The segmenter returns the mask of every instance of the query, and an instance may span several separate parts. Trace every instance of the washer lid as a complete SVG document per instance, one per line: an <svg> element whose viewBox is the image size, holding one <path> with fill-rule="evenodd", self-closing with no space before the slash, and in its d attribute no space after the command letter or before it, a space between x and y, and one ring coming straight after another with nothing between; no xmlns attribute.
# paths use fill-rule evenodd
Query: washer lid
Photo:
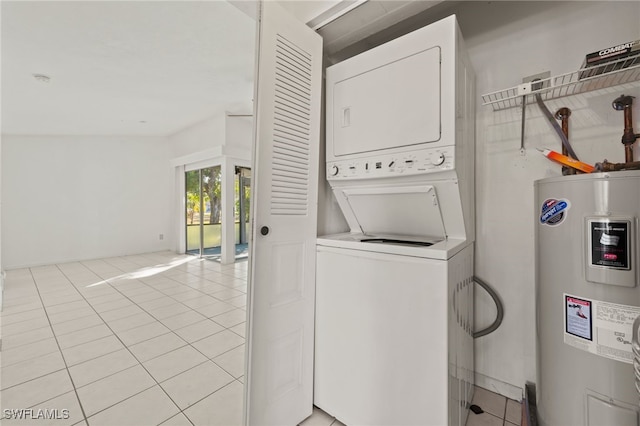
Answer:
<svg viewBox="0 0 640 426"><path fill-rule="evenodd" d="M431 185L408 186L360 187L334 188L338 202L343 212L352 232L359 232L370 235L375 235L379 234L405 236L432 241L445 239L446 235L439 203L435 188Z"/></svg>

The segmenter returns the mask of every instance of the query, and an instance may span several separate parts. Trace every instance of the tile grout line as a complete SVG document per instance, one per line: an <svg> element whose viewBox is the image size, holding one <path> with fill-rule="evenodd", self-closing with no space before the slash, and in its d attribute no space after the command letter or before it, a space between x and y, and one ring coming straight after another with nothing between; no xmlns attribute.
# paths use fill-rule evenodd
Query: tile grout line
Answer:
<svg viewBox="0 0 640 426"><path fill-rule="evenodd" d="M12 312L7 313L7 309L12 309L7 307L11 302L6 300L3 300L3 305L2 316L8 316L22 314L22 313L34 311L40 309L44 309L44 306L39 306L34 308L28 309L22 311ZM24 303L20 305L15 305L13 308L21 306L30 304L31 303L36 303L34 302L30 302L28 303Z"/></svg>
<svg viewBox="0 0 640 426"><path fill-rule="evenodd" d="M120 291L117 287L115 287L108 282L108 283L113 289L117 291L132 303L151 316L157 321L166 326L163 321L176 316L184 314L188 312L193 312L204 317L203 322L206 318L213 321L217 324L244 338L229 328L234 327L241 323L235 324L231 327L227 327L222 324L216 322L213 318L217 316L223 315L229 312L236 310L242 310L242 308L230 304L223 300L217 299L218 303L226 303L234 308L230 310L213 316L206 316L190 306L185 304L181 301L177 300L170 295L163 293L165 297L171 298L174 302L179 304L187 308L187 311L166 317L161 319L156 317L149 309L142 306L138 303L133 300L128 296ZM172 280L181 285L188 287L194 290L200 291L192 288L185 284L178 281ZM142 282L147 286L153 289L152 285ZM203 292L199 292L206 296L210 296L211 295ZM193 324L189 324L178 329L187 327ZM175 330L168 329L172 332ZM136 326L132 328L137 328ZM171 277L166 277L169 278ZM104 280L107 281L109 280ZM186 299L189 300L191 299ZM145 325L140 325L143 326Z"/></svg>
<svg viewBox="0 0 640 426"><path fill-rule="evenodd" d="M88 425L90 424L89 419L94 416L100 413L118 405L136 396L137 396L146 391L153 388L158 385L157 381L156 384L148 387L130 396L111 405L99 410L94 413L92 413L89 417L85 417L85 420ZM125 369L109 375L103 378L87 384L80 387L81 388L97 382L104 379L111 377L115 375L137 367L136 364ZM167 420L166 418L163 422Z"/></svg>
<svg viewBox="0 0 640 426"><path fill-rule="evenodd" d="M228 327L221 325L223 324L215 323L225 328L222 330L209 336L204 337L193 342L186 342L186 346L190 346L199 353L203 355L207 360L212 362L235 380L233 381L238 381L238 379L232 374L221 366L217 364L214 360L201 351L192 344L210 337L217 334L221 333L223 331L227 330L244 339L245 343L242 344L229 349L215 356L217 357L227 353L245 344L246 343L246 338L236 333ZM203 362L192 367L182 372L163 380L163 382L175 377L200 365L204 364L207 361L203 361ZM174 301L181 304L190 309L190 311L195 312L201 315L199 312L194 309L178 300L174 299ZM181 346L180 348L177 348L157 356L144 362L147 362L151 360L175 351L185 346ZM171 279L177 283L184 286L191 287L183 283L173 279L168 275L167 278ZM191 405L194 405L202 400L216 392L217 390L209 394L200 400ZM154 315L150 313L143 308L139 306L135 301L131 301L138 306L150 315L152 316ZM177 331L170 329L170 331L178 337L183 340L181 336L174 332ZM207 319L211 320L215 322L211 317L204 317ZM180 315L182 314L177 314L170 317L164 318L166 319L170 318L174 316ZM162 323L163 325L162 320L156 319L158 321ZM178 329L184 328L190 326L188 325ZM174 298L169 295L166 296L170 297L173 299ZM227 303L224 301L220 300L220 302ZM234 327L239 324L236 324L231 327ZM240 309L236 307L235 309ZM223 313L219 315L226 314ZM169 334L168 332L164 334ZM241 383L243 386L245 384ZM196 276L193 273L192 275ZM150 340L152 339L147 339ZM225 385L226 386L229 384Z"/></svg>
<svg viewBox="0 0 640 426"><path fill-rule="evenodd" d="M120 342L134 359L138 362L138 365L140 365L156 384L124 399L116 403L94 413L92 413L91 417L96 415L125 401L133 397L138 395L143 392L154 387L154 386L158 386L181 413L183 413L181 409L178 405L164 389L157 380L148 370L139 359L135 355L131 350L128 345L126 345L116 333L95 309L91 304L83 294L82 296L85 300L94 310L98 316L102 319L106 326ZM106 279L105 279L97 273L85 265L82 265L100 278L103 278L103 281L117 291L134 304L139 307L135 302L131 301L128 296L124 295L121 291L116 288ZM92 382L85 385L84 386L91 384L112 376L126 370L136 367L137 366L132 366L132 367L122 370ZM64 276L68 278L65 272L60 269L58 265L56 265L60 271ZM164 422L175 416L175 414L167 419L165 419L161 422ZM145 310L144 311L158 321L160 321L154 317ZM85 416L85 420L89 425L89 419ZM68 281L75 287L75 286L71 280ZM185 415L189 421L193 424L189 418ZM75 383L74 386L75 389Z"/></svg>
<svg viewBox="0 0 640 426"><path fill-rule="evenodd" d="M113 334L123 345L128 351L153 379L160 388L164 391L164 389L156 379L149 372L135 355L129 350L129 346L124 343L117 335L113 330L106 322L100 313L96 312L94 305L90 301L84 294L79 291L74 282L73 282L65 271L61 269L59 265L56 265L57 270L65 277L67 285L71 285L74 292L79 295L81 299L77 301L83 300L100 318L104 322L107 327ZM41 306L33 309L43 309L48 320L50 329L52 330L58 347L59 352L60 352L66 367L67 373L69 376L75 393L78 400L83 413L84 421L88 422L88 419L78 395L76 386L74 381L70 374L68 364L65 358L57 338L58 334L53 330L53 324L52 324L42 298L41 292L36 279L33 272L30 268L29 271L40 300ZM209 394L208 394L199 400L191 404L184 409L190 408L204 399L210 396L219 390L227 386L235 381L239 382L244 387L244 383L240 382L239 378L234 377L231 373L220 366L211 358L210 358L205 354L200 351L191 344L204 339L211 336L206 336L201 339L199 339L193 342L189 342L185 341L185 346L190 346L199 353L203 355L206 359L206 360L186 370L187 371L198 366L210 361L219 368L229 375L233 379L231 381L220 388ZM172 296L162 292L161 290L154 288L152 284L149 284L141 280L140 283L149 288L162 294L164 296L160 296L157 298L164 297L168 297L172 299L175 303L179 303L189 309L183 313L191 311L203 316L204 317L203 321L208 320L215 322L212 318L202 314L193 308L172 297ZM136 306L156 320L158 322L163 325L162 321L149 312L132 299L126 294L121 291L116 287L108 280L103 280L113 289ZM204 295L208 295L222 303L228 303L227 301L215 298L216 297L211 295L216 293L205 293L191 286L187 283L181 282L175 279L170 276L165 276L165 278L169 279L179 285L185 287L185 290L190 289L198 291ZM213 284L218 285L225 287L228 289L236 290L234 287L230 287L216 281L212 281L206 278L202 275L194 274L188 271L184 271L184 273L200 278ZM81 268L88 270L92 274L101 279L101 274L95 272L90 266L85 264L82 261L77 263L83 267ZM227 327L221 324L217 324L224 327L224 329L219 331L218 333L227 330L244 339L246 339L233 330L230 329L238 325L237 323L230 327ZM175 330L167 328L169 330L166 334L172 333L182 340L184 341L175 331L189 326L194 324L188 324ZM176 404L171 397L167 394L170 400L175 404L181 414L182 413L191 423L191 421L181 408ZM238 348L243 345L238 345L226 351L216 355L216 357ZM84 342L70 347L69 348L75 347L83 344L93 342L105 337L100 337L100 338L92 340L88 342ZM236 280L241 280L244 278L238 278L237 276L224 274ZM229 305L234 307L230 312L237 309L242 309L242 307L231 305ZM114 265L110 264L114 268L124 272L122 269ZM204 268L208 271L213 272L220 272L212 269ZM112 406L108 407L93 414L92 416L100 412L112 407ZM165 318L166 319L170 318L174 316L181 315L181 313ZM54 306L64 304L64 302L50 306ZM174 377L185 372L181 372L171 377ZM126 399L117 403L118 404L125 401L129 398ZM224 312L218 315L224 315L227 312ZM237 290L236 291L246 294L247 293ZM75 321L73 319L67 321ZM108 355L108 354L104 354L100 356ZM138 395L138 393L130 397ZM164 420L165 422L171 418ZM179 414L174 414L173 417ZM108 265L110 263L105 261ZM212 335L218 334L216 332ZM168 377L165 381L170 379ZM139 393L146 391L146 389ZM174 294L180 294L179 292ZM60 323L68 322L64 321ZM143 342L137 342L138 344ZM16 347L24 346L20 345ZM112 353L117 351L115 351L108 353ZM156 300L154 299L148 299L151 300ZM138 326L143 327L144 325ZM141 265L140 267L145 267ZM95 357L95 359L100 357ZM82 364L79 363L75 365ZM147 339L146 341L151 339ZM86 360L85 362L90 360ZM53 397L55 398L59 396ZM79 421L82 422L83 420Z"/></svg>
<svg viewBox="0 0 640 426"><path fill-rule="evenodd" d="M32 268L28 268L39 296L44 309L47 320L51 328L52 333L58 347L59 352L65 366L66 371L71 383L83 417L86 423L87 417L84 408L77 392L77 388L69 370L69 367L57 337L50 320L49 315L42 299L36 278L33 273Z"/></svg>
<svg viewBox="0 0 640 426"><path fill-rule="evenodd" d="M124 346L133 346L138 344L143 343L158 337L175 332L167 327L167 331L165 333L145 339L130 345L126 344L119 339ZM65 349L69 349L86 344L90 343L95 342L109 336L103 336L98 338L64 348ZM204 339L212 336L221 332L221 331L228 330L232 332L240 337L245 338L230 328L224 328L224 329L210 335L206 336L194 341L193 343L197 342ZM118 349L111 352L98 356L89 359L73 365L73 366L83 363L100 357L114 352L122 349ZM128 331L133 330L147 326L152 323L148 323L134 327L130 329L124 330L122 331ZM220 324L216 323L209 317L205 317L205 319L198 322L202 322L208 320L212 321L219 326L224 327ZM96 327L100 325L87 327L83 329L77 330L75 331L80 331L85 330L92 327ZM176 331L188 327L197 323L187 325L176 330ZM154 316L148 312L141 306L136 305L146 312L147 314ZM17 348L30 344L37 342L28 343L21 345L15 347ZM133 315L129 315L118 319L123 319L128 318ZM166 327L161 321L156 319L159 323ZM185 346L191 344L185 340ZM100 316L100 312L95 312L96 314ZM177 336L181 339L184 340L180 335ZM108 327L105 320L104 325ZM164 319L171 318L172 317L168 317ZM238 324L235 325L231 327L237 326ZM176 314L177 316L182 314ZM70 334L69 332L64 334ZM116 336L115 332L113 336ZM89 305L92 306L90 303L89 301ZM41 328L46 328L45 326ZM200 312L195 311L196 313ZM135 315L137 314L132 314ZM70 320L73 321L75 320ZM176 334L178 333L173 333ZM15 348L10 348L13 349Z"/></svg>
<svg viewBox="0 0 640 426"><path fill-rule="evenodd" d="M235 376L221 366L217 364L214 360L205 354L197 348L192 344L210 337L217 334L221 333L223 331L227 330L233 333L246 340L245 338L232 330L228 327L226 327L221 324L215 323L225 328L220 331L209 336L206 336L193 342L185 342L188 344L186 346L189 346L202 355L207 359L203 362L193 366L192 367L173 376L169 377L162 381L163 383L169 380L187 372L199 366L204 364L209 361L211 362L231 377L233 380L212 392L199 399L183 409L178 406L180 413L184 415L190 423L194 424L184 411L190 408L224 388L235 381L239 382L244 388L244 383L240 382ZM174 279L170 276L165 277L181 285L200 292L210 296L212 294L205 293L194 288L185 283L183 283ZM177 300L170 295L164 294L176 302L188 308L191 312L195 312L200 315L202 314L191 307L185 304L181 301ZM245 344L245 343L234 347L215 356L217 357L229 352ZM179 328L175 330L170 329L173 334L177 335L180 339L185 340L174 331L184 328L194 324L190 324ZM185 346L182 346L179 348L177 348L164 354L162 354L150 359L155 359L159 357L167 354L182 348ZM152 316L154 315L148 312L148 311L136 303L132 301L134 303L150 315ZM205 316L205 320L211 320L215 322L212 318ZM228 288L230 288L222 284L215 282L214 283ZM158 384L163 391L165 391L159 381ZM228 302L218 299L221 303L226 303ZM177 314L170 317L164 318L166 319L182 314ZM198 276L187 271L187 273L191 275ZM164 325L161 320L157 319L157 320ZM200 276L202 278L208 281L209 280ZM149 373L154 379L156 378ZM234 327L238 324L231 326ZM167 397L168 395L171 400L171 398L167 393ZM223 315L223 313L219 315ZM146 362L150 360L144 361ZM234 308L238 309L237 307Z"/></svg>
<svg viewBox="0 0 640 426"><path fill-rule="evenodd" d="M22 362L26 361L30 361L38 358L42 356L46 356L56 352L52 350L49 352L44 353L34 356L30 356L29 358L25 358L15 361L10 364L5 364L3 360L2 369L11 367ZM8 349L6 351L2 351L0 346L0 352L4 352L6 357L6 352L12 351L15 349L20 349L21 347L27 345L22 345L17 347ZM31 343L32 344L36 344L45 341L49 339L54 339L54 337L50 337ZM14 385L9 387L10 388L16 385ZM1 343L1 338L0 341Z"/></svg>
<svg viewBox="0 0 640 426"><path fill-rule="evenodd" d="M216 366L233 378L233 380L225 385L191 404L183 410L173 400L167 393L167 395L176 405L182 414L192 423L190 418L183 411L191 407L212 395L223 388L227 386L237 380L244 388L244 383L240 382L235 376L218 364L212 359L197 348L191 344L205 339L221 332L227 330L237 335L245 340L245 343L234 347L215 356L217 357L227 353L245 344L247 339L245 338L227 327L225 327L221 324L218 324L225 328L222 330L209 336L204 337L193 342L186 342L187 344L186 346L189 346L205 357L206 361L193 366L192 367L173 376L169 377L162 381L163 383L177 376L193 369L209 361L213 362ZM190 309L191 311L202 315L194 309L175 299L174 301L183 305ZM184 347L184 345L180 347L172 350L151 359L155 359L159 357L175 351ZM172 279L171 277L166 277L171 279L181 285L189 287L188 285ZM132 301L135 304L146 312L152 316L154 315L150 313L143 308L139 306L136 302ZM181 336L176 333L175 334L175 330L170 329L173 334L174 334L179 338L183 340ZM138 359L133 353L131 354L139 361L142 366L146 369ZM164 392L164 389L159 382L157 382L160 387ZM152 378L157 381L154 376L149 373ZM209 316L204 318L212 320ZM179 329L184 328L190 326L188 325ZM239 324L236 324L231 327L234 327ZM181 315L182 314L177 314L173 316ZM157 321L162 322L161 320L157 319ZM168 295L166 295L169 297L174 298ZM166 318L171 318L170 316ZM220 302L227 303L222 301ZM150 360L144 361L146 362Z"/></svg>
<svg viewBox="0 0 640 426"><path fill-rule="evenodd" d="M203 314L198 311L190 306L183 303L183 302L176 299L170 295L163 293L166 297L172 298L176 302L188 309L189 310L182 313L180 313L161 319L157 318L155 315L146 308L145 308L138 303L133 300L128 296L122 292L116 287L111 284L108 279L103 279L106 283L110 285L113 289L117 291L130 301L132 303L137 306L145 312L161 323L166 326L162 321L176 316L181 315L190 311L202 316L206 319L212 320L217 324L221 326L242 338L247 339L243 336L230 329L242 323L235 324L230 327L224 325L216 322L213 318L217 316L220 316L232 311L237 310L244 310L246 315L246 311L241 307L237 307L228 303L224 300L217 299L219 303L225 303L234 307L230 311L224 312L210 317ZM164 276L169 279L170 279L178 284L182 286L188 287L190 289L198 291L205 296L210 296L215 298L215 296L211 296L211 294L202 292L202 291L195 289L187 284L181 282L174 279L169 276ZM146 286L151 288L154 290L162 292L161 290L157 290L152 287L152 285L148 284L143 281L140 281ZM228 287L223 284L215 283L221 285L230 289L234 289L229 287ZM193 324L190 324L179 328L179 329L187 327ZM99 278L103 278L93 271L90 271L96 274ZM168 329L176 335L175 330ZM192 275L197 276L197 275L186 272ZM115 265L114 268L119 269ZM188 345L192 343L187 342ZM120 270L124 273L125 271ZM180 294L179 292L175 294ZM178 335L178 337L182 337ZM186 299L189 300L191 299ZM133 327L136 328L138 327ZM218 333L213 333L216 334ZM151 339L146 339L149 340ZM198 339L201 340L203 339ZM137 342L140 343L142 342Z"/></svg>
<svg viewBox="0 0 640 426"><path fill-rule="evenodd" d="M219 302L227 303L225 300L219 299L213 295L219 292L207 293L191 286L187 283L182 282L174 278L170 275L164 275L165 278L170 280L185 288L185 292L189 290L198 291L203 296L209 296L214 298ZM212 283L213 284L225 287L227 289L219 291L220 292L227 290L235 290L235 288L226 285L203 277L192 273L188 271L184 271L184 273L203 279ZM163 294L164 296L169 297L175 301L184 305L183 301L178 300L173 297L182 293L168 294L151 286L141 279L137 279L146 286ZM187 305L184 306L191 310L195 310ZM125 293L119 292L128 298L130 298ZM109 279L103 279L110 284ZM134 303L139 306L138 303L130 299ZM116 266L109 264L115 268L120 269ZM233 276L229 276L235 279L238 277ZM118 288L112 285L112 288L116 289ZM93 271L92 272L100 277L98 274ZM123 272L127 272L121 269L119 270ZM237 309L239 308L233 306Z"/></svg>
<svg viewBox="0 0 640 426"><path fill-rule="evenodd" d="M32 309L28 309L24 311L19 311L12 314L8 314L7 316L22 314L26 312L34 311L40 309L41 309L46 313L44 306L39 294L39 293L33 276L29 268L29 275L31 278L30 280L36 293L35 295L25 296L18 297L17 299L28 297L30 301L26 303L22 303L16 306L21 306L36 303L34 296L37 295L40 302L40 306ZM3 342L2 338L6 337L2 331L4 327L4 312L7 312L2 310L0 313L0 351L2 351ZM37 341L35 342L31 342L16 346L7 350L15 349L28 344L39 342ZM10 302L10 298L8 303L6 299L3 299L3 303L2 308L4 309L5 305ZM31 330L26 331L28 332L38 330L38 328ZM8 279L4 286L7 287ZM16 323L22 322L21 320ZM40 327L45 329L46 327ZM26 332L22 332L21 335Z"/></svg>
<svg viewBox="0 0 640 426"><path fill-rule="evenodd" d="M24 323L24 322L36 319L38 318L31 318L25 319L18 321L12 322L8 324L4 324L8 318L14 315L19 315L24 313L27 312L35 311L39 309L45 309L42 307L40 308L36 308L32 310L21 312L16 312L18 313L4 315L0 314L0 325L1 323L4 327L5 326ZM11 302L6 302L9 303Z"/></svg>
<svg viewBox="0 0 640 426"><path fill-rule="evenodd" d="M112 331L114 335L125 347L128 351L145 370L156 383L163 391L171 401L175 404L179 411L181 413L192 423L188 416L184 412L184 410L180 408L171 397L164 389L158 381L147 369L134 353L129 349L129 346L124 343L111 328L103 319L107 327ZM189 342L185 341L186 345L168 352L169 353L179 349L186 346L189 346L204 356L206 360L190 368L171 377L165 379L163 382L179 375L209 361L213 362L216 366L233 378L233 379L230 383L234 381L240 381L235 376L216 363L213 359L210 358L195 347ZM152 317L157 321L164 325L160 319L156 318L153 314L149 312L138 304L112 284L109 280L102 277L102 276L91 269L88 266L81 262L82 266L87 269L97 276L98 278L102 278L104 282L123 296L146 313ZM221 388L217 389L213 392L206 395L206 396L190 405L188 408L192 406L206 398L210 396L219 390L229 385L227 384ZM168 297L172 298L175 302L187 307L190 311L198 313L199 315L203 315L186 305L170 296L165 294ZM244 339L245 338L236 333L232 330L227 327L225 327L221 324L218 324L225 328L217 333L219 333L225 330L229 330L230 332L235 334ZM56 265L60 271L75 288L75 285L69 278L65 272L60 269L58 265ZM186 284L180 282L171 278L170 276L165 277L168 278L177 283L184 286L192 288ZM170 330L167 334L172 333L180 339L184 341L181 336L176 333L175 334L175 330L169 329ZM243 345L239 345L217 355L218 356L222 355ZM86 298L81 292L80 294L85 300L93 309L93 305ZM117 404L115 404L91 415L94 416L100 412L112 407ZM151 288L155 290L152 285L148 284L143 281L141 281L144 285ZM112 265L115 269L119 269L122 272L126 272L116 266ZM136 395L134 395L124 400L117 403L119 404L123 402ZM102 316L96 310L96 314L102 319ZM203 338L196 341L196 342L204 339L211 336L207 336ZM207 319L212 319L209 317L204 317ZM240 382L243 387L245 385L241 382ZM173 316L181 315L182 314L177 314ZM165 319L173 317L172 316L165 318ZM166 353L158 356L166 355ZM237 324L233 325L234 328ZM164 421L169 420L168 418ZM239 309L238 307L234 309ZM151 340L150 338L146 340ZM142 343L141 341L137 343ZM158 358L155 357L151 359ZM220 302L227 303L222 301ZM191 274L195 276L197 275ZM184 326L186 327L190 325ZM150 360L144 361L146 362Z"/></svg>
<svg viewBox="0 0 640 426"><path fill-rule="evenodd" d="M2 336L6 338L11 337L17 335L23 335L27 333L33 332L49 328L53 331L51 325L47 325L42 327L41 327L19 333L17 333L13 335L7 336ZM17 348L34 343L45 339L40 339L32 342L25 343L11 347L5 350L11 350Z"/></svg>

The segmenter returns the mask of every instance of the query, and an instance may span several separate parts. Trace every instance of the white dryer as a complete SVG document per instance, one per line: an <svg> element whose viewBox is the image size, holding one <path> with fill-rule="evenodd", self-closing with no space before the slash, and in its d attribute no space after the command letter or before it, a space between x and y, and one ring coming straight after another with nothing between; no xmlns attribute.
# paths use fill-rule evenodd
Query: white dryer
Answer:
<svg viewBox="0 0 640 426"><path fill-rule="evenodd" d="M314 404L348 425L464 425L473 392L473 252L474 230L474 77L454 15L328 68L327 73L327 178L351 232L317 238L316 331L314 393Z"/></svg>

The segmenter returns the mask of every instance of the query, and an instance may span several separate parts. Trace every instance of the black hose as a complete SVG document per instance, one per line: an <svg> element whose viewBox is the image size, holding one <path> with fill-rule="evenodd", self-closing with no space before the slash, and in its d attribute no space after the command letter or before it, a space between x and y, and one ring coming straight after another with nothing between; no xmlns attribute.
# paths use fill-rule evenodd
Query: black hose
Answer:
<svg viewBox="0 0 640 426"><path fill-rule="evenodd" d="M496 305L497 311L496 317L493 323L487 327L481 330L477 331L473 333L473 338L478 338L489 334L496 330L501 324L503 320L504 314L504 308L502 303L497 293L485 282L476 276L472 279L483 288L491 297Z"/></svg>
<svg viewBox="0 0 640 426"><path fill-rule="evenodd" d="M579 160L572 147L571 146L569 141L562 130L562 129L552 114L549 110L544 103L540 94L539 93L535 95L537 103L540 108L560 138L564 147L565 147L569 156L576 160Z"/></svg>

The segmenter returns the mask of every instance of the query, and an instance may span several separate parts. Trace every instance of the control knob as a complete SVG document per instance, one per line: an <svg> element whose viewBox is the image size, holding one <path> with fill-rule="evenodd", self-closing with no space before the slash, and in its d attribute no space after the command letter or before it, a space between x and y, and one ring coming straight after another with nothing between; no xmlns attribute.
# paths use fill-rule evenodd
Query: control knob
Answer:
<svg viewBox="0 0 640 426"><path fill-rule="evenodd" d="M443 164L445 160L445 156L443 153L438 152L431 154L430 162L435 166L439 166Z"/></svg>
<svg viewBox="0 0 640 426"><path fill-rule="evenodd" d="M337 176L339 171L339 169L336 165L332 165L334 166L331 166L329 172L331 176Z"/></svg>

